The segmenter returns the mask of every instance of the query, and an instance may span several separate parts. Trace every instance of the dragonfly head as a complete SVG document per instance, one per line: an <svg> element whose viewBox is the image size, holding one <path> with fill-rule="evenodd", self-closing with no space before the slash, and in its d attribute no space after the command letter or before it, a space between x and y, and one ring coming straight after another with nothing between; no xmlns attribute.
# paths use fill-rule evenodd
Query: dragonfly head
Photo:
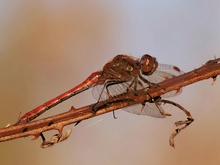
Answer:
<svg viewBox="0 0 220 165"><path fill-rule="evenodd" d="M158 61L157 63L156 58L151 56L147 54L146 54L142 56L139 64L139 68L141 71L143 75L150 75L154 73L158 66Z"/></svg>

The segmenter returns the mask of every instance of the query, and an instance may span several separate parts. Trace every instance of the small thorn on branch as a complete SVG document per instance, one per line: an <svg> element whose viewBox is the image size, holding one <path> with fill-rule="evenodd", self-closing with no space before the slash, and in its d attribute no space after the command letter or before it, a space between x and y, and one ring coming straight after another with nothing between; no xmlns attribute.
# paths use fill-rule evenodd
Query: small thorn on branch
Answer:
<svg viewBox="0 0 220 165"><path fill-rule="evenodd" d="M75 106L71 106L70 110L68 111L77 110L73 107Z"/></svg>

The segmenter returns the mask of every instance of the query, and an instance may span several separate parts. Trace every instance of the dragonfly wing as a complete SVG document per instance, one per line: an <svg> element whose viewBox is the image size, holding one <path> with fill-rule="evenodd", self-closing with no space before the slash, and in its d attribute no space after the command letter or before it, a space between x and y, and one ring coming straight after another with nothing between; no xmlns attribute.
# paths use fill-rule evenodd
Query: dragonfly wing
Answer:
<svg viewBox="0 0 220 165"><path fill-rule="evenodd" d="M105 97L107 97L107 95L101 95L102 91L102 90L104 87L104 85L96 85L92 90L92 94L95 99L98 100L100 97L101 100L105 100Z"/></svg>
<svg viewBox="0 0 220 165"><path fill-rule="evenodd" d="M185 73L177 67L173 65L163 64L159 64L157 70L163 71L171 74L175 76L179 76L180 75Z"/></svg>
<svg viewBox="0 0 220 165"><path fill-rule="evenodd" d="M154 83L156 84L161 82L167 79L169 79L180 75L184 73L177 67L172 65L163 64L159 64L158 68L157 69L152 75L146 76L142 74L143 77L149 81L149 82ZM172 97L177 95L181 93L182 91L182 87L181 89L175 90L167 93L163 95L160 96L162 97ZM147 86L149 85L145 84L146 86L144 87L149 87Z"/></svg>
<svg viewBox="0 0 220 165"><path fill-rule="evenodd" d="M125 83L120 83L112 85L109 85L108 88L108 93L105 85L98 85L94 87L92 92L95 99L100 100L100 101L107 100L109 97L109 95L113 97L120 94L127 92L127 88L131 82L123 82Z"/></svg>
<svg viewBox="0 0 220 165"><path fill-rule="evenodd" d="M131 106L123 108L122 110L124 110L130 113L132 113L138 115L145 115L157 118L164 118L165 116L160 113L165 111L163 109L160 105L156 106L155 103L146 103L143 109L141 104L138 104ZM108 94L107 96L107 91L104 85L98 85L93 88L93 95L96 99L105 100L109 98ZM112 95L110 96L115 96L122 93L126 92L128 84L129 83L122 83L120 84L109 86L109 93ZM160 110L158 109L159 107L160 109Z"/></svg>
<svg viewBox="0 0 220 165"><path fill-rule="evenodd" d="M167 117L163 115L160 113L165 111L164 110L159 104L157 107L155 103L146 103L143 109L142 110L142 105L140 104L135 105L123 108L123 110L127 111L127 112L139 115L145 115L157 118L163 118Z"/></svg>

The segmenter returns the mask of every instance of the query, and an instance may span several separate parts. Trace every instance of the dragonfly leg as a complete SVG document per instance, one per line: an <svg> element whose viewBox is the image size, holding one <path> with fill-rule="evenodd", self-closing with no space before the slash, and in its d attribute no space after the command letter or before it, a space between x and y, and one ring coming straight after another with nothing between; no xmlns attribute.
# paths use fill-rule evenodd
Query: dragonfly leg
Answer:
<svg viewBox="0 0 220 165"><path fill-rule="evenodd" d="M98 101L91 107L92 112L95 113L100 109L101 109L107 106L107 105L106 101L100 101L102 102Z"/></svg>
<svg viewBox="0 0 220 165"><path fill-rule="evenodd" d="M115 116L115 111L113 111L113 118L116 119L117 119L116 114Z"/></svg>
<svg viewBox="0 0 220 165"><path fill-rule="evenodd" d="M137 86L135 80L132 80L131 82L127 87L126 91L127 93L133 89L130 88L134 85L132 84L136 84L134 86L134 92L138 91L137 90ZM136 93L135 92L135 94L136 94Z"/></svg>
<svg viewBox="0 0 220 165"><path fill-rule="evenodd" d="M95 103L91 108L93 113L95 113L100 109L101 109L102 106L99 105L99 101Z"/></svg>
<svg viewBox="0 0 220 165"><path fill-rule="evenodd" d="M136 96L140 95L138 93L138 88L137 90L138 83L143 89L144 87L141 81L140 81L135 77L131 82L127 88L127 93L132 90L132 85L133 87L133 91ZM151 97L149 98L152 98L149 94L147 94Z"/></svg>
<svg viewBox="0 0 220 165"><path fill-rule="evenodd" d="M149 87L156 86L160 86L156 84L149 81L143 77L144 76L139 75L140 79L145 83L149 85Z"/></svg>
<svg viewBox="0 0 220 165"><path fill-rule="evenodd" d="M93 113L94 112L95 112L99 111L97 110L104 107L106 105L99 105L100 100L102 100L102 96L106 88L106 93L108 97L109 98L113 98L113 97L110 92L109 89L109 87L113 85L121 84L125 81L117 80L112 80L110 81L105 82L100 94L98 99L97 103L94 104L92 108ZM114 113L114 110L113 112L113 116L116 120L116 117Z"/></svg>
<svg viewBox="0 0 220 165"><path fill-rule="evenodd" d="M78 121L77 121L74 126L77 126L82 120Z"/></svg>
<svg viewBox="0 0 220 165"><path fill-rule="evenodd" d="M141 81L140 81L136 78L134 78L127 88L127 92L128 92L133 89L130 88L133 86L134 86L133 90L134 89L133 91L136 96L140 95L139 94L137 88L138 83L143 89L144 87ZM147 94L150 98L150 102L154 102L154 100L151 95L147 93ZM144 104L145 106L145 103Z"/></svg>
<svg viewBox="0 0 220 165"><path fill-rule="evenodd" d="M161 110L158 103L156 101L155 104L159 111L163 116L173 116L169 113L165 113L167 112Z"/></svg>
<svg viewBox="0 0 220 165"><path fill-rule="evenodd" d="M95 103L92 107L92 111L95 113L96 112L101 108L103 108L104 105L97 105L100 103L99 102ZM115 111L111 111L113 112L113 118L116 119L117 119L116 114L115 116ZM81 121L80 121L76 123L75 126L79 124Z"/></svg>
<svg viewBox="0 0 220 165"><path fill-rule="evenodd" d="M146 94L149 96L149 100L145 101L146 102L154 103L158 101L157 100L161 99L160 95L159 97L157 97L153 98L146 90Z"/></svg>
<svg viewBox="0 0 220 165"><path fill-rule="evenodd" d="M161 98L159 95L159 97L153 98L149 101L152 103L156 103L155 104L160 113L164 116L173 116L171 114L167 113L163 110L160 110L162 109L158 106L161 105L161 101L160 103Z"/></svg>
<svg viewBox="0 0 220 165"><path fill-rule="evenodd" d="M141 112L142 111L143 111L145 107L146 102L144 102L140 104L142 104Z"/></svg>
<svg viewBox="0 0 220 165"><path fill-rule="evenodd" d="M94 113L96 113L103 105L102 106L98 105L100 101L101 99L102 101L102 96L105 89L107 90L107 93L108 97L110 97L110 95L108 89L107 89L108 83L111 83L108 81L106 82L105 82L103 87L101 91L97 101L92 107L93 108L91 108Z"/></svg>
<svg viewBox="0 0 220 165"><path fill-rule="evenodd" d="M188 112L185 108L178 104L172 101L161 99L162 100L158 100L158 102L166 104L167 103L175 106L181 110L186 114L187 118L187 120L183 121L179 121L175 122L175 125L179 128L175 129L175 130L171 135L169 139L169 142L171 146L175 148L174 139L179 133L190 125L194 120L189 111ZM180 127L181 126L183 127Z"/></svg>
<svg viewBox="0 0 220 165"><path fill-rule="evenodd" d="M124 83L125 81L118 80L115 80L107 82L105 86L107 93L107 94L109 97L109 98L113 97L110 93L109 88L110 86ZM122 92L123 94L123 91L120 92ZM125 90L124 93L125 91L126 92Z"/></svg>
<svg viewBox="0 0 220 165"><path fill-rule="evenodd" d="M147 88L153 88L151 87L157 88L161 88L165 91L167 90L156 83L153 83L144 78L143 76L139 75L140 79L145 83L149 85Z"/></svg>
<svg viewBox="0 0 220 165"><path fill-rule="evenodd" d="M109 87L113 85L121 84L125 81L117 80L109 80L111 81L106 81L103 85L103 87L98 98L98 101L97 102L101 101L99 100L104 100L102 97L104 92L104 90L106 95L107 93L108 98L112 98L113 96L110 94ZM106 92L105 90L106 89Z"/></svg>

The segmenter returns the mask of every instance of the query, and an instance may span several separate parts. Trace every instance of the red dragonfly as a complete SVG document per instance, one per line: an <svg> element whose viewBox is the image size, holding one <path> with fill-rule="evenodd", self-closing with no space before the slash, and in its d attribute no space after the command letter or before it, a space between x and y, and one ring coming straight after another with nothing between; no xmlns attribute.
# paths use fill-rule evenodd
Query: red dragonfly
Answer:
<svg viewBox="0 0 220 165"><path fill-rule="evenodd" d="M103 85L97 84L93 89L93 95L98 101L101 100L105 100L109 99L109 96L115 96L124 93L128 92L130 90L136 91L145 88L149 88L150 85L154 85L167 79L169 79L185 73L182 71L177 67L172 65L164 64L158 64L158 65L157 69L152 73L154 74L150 74L144 75L146 74L141 73L142 78L138 77L136 85L131 85L133 80L125 82L108 82L107 84ZM139 115L145 115L157 118L165 118L166 116L170 116L170 114L167 114L159 103L151 102L146 102L143 104L138 104L123 108L123 110L127 111L127 112ZM182 91L182 88L177 90L169 92L160 96L162 98L166 98L175 96L179 95Z"/></svg>
<svg viewBox="0 0 220 165"><path fill-rule="evenodd" d="M149 87L150 83L158 83L170 78L177 76L183 73L178 67L170 65L162 64L158 64L155 58L147 54L144 55L140 58L136 58L128 55L122 54L114 57L111 61L104 65L103 69L100 71L93 72L85 81L66 92L50 100L28 112L23 116L19 120L16 124L20 124L28 122L34 119L46 111L50 109L60 103L68 99L73 96L93 87L95 87L98 92L94 92L94 96L98 99L98 101L106 99L109 95L113 96L125 92L129 89L137 90L143 88ZM147 103L144 108L140 108L133 110L130 108L123 108L127 111L136 114L146 115L161 118L166 116L160 112L164 112L163 111L162 107L153 103ZM163 97L168 97L177 95L182 91L180 90L176 91L172 91L162 96Z"/></svg>

